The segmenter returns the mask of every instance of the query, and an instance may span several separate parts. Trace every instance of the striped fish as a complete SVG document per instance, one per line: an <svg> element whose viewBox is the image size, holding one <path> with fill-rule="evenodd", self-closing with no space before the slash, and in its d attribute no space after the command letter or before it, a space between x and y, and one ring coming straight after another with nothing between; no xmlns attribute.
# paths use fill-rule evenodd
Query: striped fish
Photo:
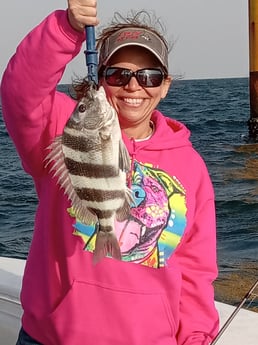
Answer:
<svg viewBox="0 0 258 345"><path fill-rule="evenodd" d="M71 201L76 216L85 224L97 224L98 228L93 259L95 264L108 254L117 259L121 259L121 254L119 244L114 232L115 217L121 222L129 216L132 198L129 190L126 185L126 173L130 168L130 160L129 155L121 137L121 132L116 112L107 100L103 86L96 90L91 86L85 96L80 100L65 127L62 135L56 138L50 146L51 150L47 157L48 162L54 162L51 169L58 178L58 182L64 189L65 193Z"/></svg>

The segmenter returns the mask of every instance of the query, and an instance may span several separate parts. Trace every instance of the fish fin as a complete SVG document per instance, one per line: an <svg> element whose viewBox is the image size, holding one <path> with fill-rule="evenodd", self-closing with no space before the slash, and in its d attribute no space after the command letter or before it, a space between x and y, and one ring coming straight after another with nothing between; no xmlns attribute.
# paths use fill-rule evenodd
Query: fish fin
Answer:
<svg viewBox="0 0 258 345"><path fill-rule="evenodd" d="M62 138L63 137L59 136L55 138L55 140L47 147L50 151L46 157L45 159L46 163L45 167L48 167L51 162L52 164L51 168L50 166L50 172L54 175L52 176L57 178L57 181L61 188L63 188L64 192L67 196L70 201L71 199L72 205L75 201L77 196L73 187L70 179L69 172L65 164L64 153L63 155L62 144Z"/></svg>
<svg viewBox="0 0 258 345"><path fill-rule="evenodd" d="M50 151L46 157L45 159L46 163L45 167L48 167L51 162L52 164L50 168L50 172L53 174L53 177L56 177L59 185L60 185L60 187L64 189L64 192L68 197L71 201L75 198L75 192L72 186L71 181L69 175L69 173L65 164L64 156L62 148L62 137L61 136L57 137L56 137L52 144L48 146L48 149L50 149Z"/></svg>
<svg viewBox="0 0 258 345"><path fill-rule="evenodd" d="M62 148L62 137L56 137L52 144L47 148L51 150L45 159L47 163L46 164L47 167L51 163L53 163L49 171L53 173L53 177L57 177L58 183L71 202L73 208L74 214L80 221L86 224L94 224L98 221L96 214L91 211L84 205L82 200L78 196L72 184L70 177L69 172L65 164L64 156Z"/></svg>
<svg viewBox="0 0 258 345"><path fill-rule="evenodd" d="M130 171L130 157L126 147L123 141L121 139L119 142L119 167L122 171L126 172Z"/></svg>
<svg viewBox="0 0 258 345"><path fill-rule="evenodd" d="M112 232L109 233L99 230L96 237L95 249L93 255L93 263L96 264L102 259L109 255L113 258L120 260L121 260L121 252L118 241L114 233Z"/></svg>
<svg viewBox="0 0 258 345"><path fill-rule="evenodd" d="M101 138L105 141L109 140L111 138L112 130L112 126L110 125L105 125L107 126L103 126L100 130L99 134Z"/></svg>
<svg viewBox="0 0 258 345"><path fill-rule="evenodd" d="M63 154L62 149L62 136L59 136L54 139L54 141L45 149L50 150L50 151L46 157L45 157L44 161L46 161L46 167L52 162L57 161L55 160L60 160Z"/></svg>
<svg viewBox="0 0 258 345"><path fill-rule="evenodd" d="M120 222L121 222L129 218L130 212L130 204L126 201L125 201L123 206L117 210L116 215L116 219Z"/></svg>
<svg viewBox="0 0 258 345"><path fill-rule="evenodd" d="M135 206L135 201L133 197L132 191L128 188L126 188L125 193L125 200L123 206L116 211L116 219L121 222L129 218L130 214L130 211L131 207Z"/></svg>
<svg viewBox="0 0 258 345"><path fill-rule="evenodd" d="M125 194L125 196L127 204L132 207L132 206L136 206L132 191L130 188L126 187Z"/></svg>
<svg viewBox="0 0 258 345"><path fill-rule="evenodd" d="M86 207L83 205L83 201L77 197L73 205L73 203L72 202L73 210L75 215L82 223L87 224L95 224L98 220L98 219L95 213L94 213Z"/></svg>

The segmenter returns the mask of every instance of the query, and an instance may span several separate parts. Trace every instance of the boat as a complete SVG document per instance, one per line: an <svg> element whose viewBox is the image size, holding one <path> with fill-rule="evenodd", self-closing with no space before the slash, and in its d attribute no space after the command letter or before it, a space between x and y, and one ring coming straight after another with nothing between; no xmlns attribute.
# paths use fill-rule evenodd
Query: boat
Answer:
<svg viewBox="0 0 258 345"><path fill-rule="evenodd" d="M26 260L4 257L0 257L0 345L14 345L21 325L20 318L21 320L22 310L19 297L24 269ZM218 345L256 345L258 342L258 313L244 309L241 309L232 321L225 332L224 332L216 343ZM220 323L222 327L235 310L235 307L227 304L215 301L220 317Z"/></svg>

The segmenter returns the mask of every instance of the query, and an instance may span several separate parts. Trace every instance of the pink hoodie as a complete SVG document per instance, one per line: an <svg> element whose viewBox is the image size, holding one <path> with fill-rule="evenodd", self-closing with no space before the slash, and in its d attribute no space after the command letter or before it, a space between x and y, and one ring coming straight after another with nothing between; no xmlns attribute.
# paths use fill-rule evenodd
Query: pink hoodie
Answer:
<svg viewBox="0 0 258 345"><path fill-rule="evenodd" d="M106 258L96 265L92 265L92 251L94 247L94 228L82 224L79 219L74 219L70 207L70 203L45 165L46 149L55 137L61 133L75 106L75 101L56 90L66 65L80 52L85 37L72 29L67 20L66 12L59 10L50 15L22 41L7 67L1 84L2 108L8 131L17 148L25 171L33 177L39 201L35 222L35 229L25 271L21 296L24 311L22 322L25 331L41 343L47 345L79 345L84 344L111 345L207 345L218 330L218 315L214 306L212 281L217 277L214 193L205 164L189 143L189 131L181 123L165 117L159 111L154 111L152 120L155 124L155 132L151 139L138 142L122 136L132 158L131 187L134 193L136 205L132 208L130 220L117 224L116 231L120 239L123 261Z"/></svg>

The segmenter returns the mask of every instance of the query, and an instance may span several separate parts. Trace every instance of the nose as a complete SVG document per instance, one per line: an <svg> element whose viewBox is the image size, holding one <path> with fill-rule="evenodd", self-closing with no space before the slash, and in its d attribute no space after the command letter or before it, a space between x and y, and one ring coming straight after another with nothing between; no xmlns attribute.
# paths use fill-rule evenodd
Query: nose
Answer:
<svg viewBox="0 0 258 345"><path fill-rule="evenodd" d="M139 84L135 76L133 74L132 76L127 84L124 88L128 90L134 90L132 91L138 90L142 88Z"/></svg>

